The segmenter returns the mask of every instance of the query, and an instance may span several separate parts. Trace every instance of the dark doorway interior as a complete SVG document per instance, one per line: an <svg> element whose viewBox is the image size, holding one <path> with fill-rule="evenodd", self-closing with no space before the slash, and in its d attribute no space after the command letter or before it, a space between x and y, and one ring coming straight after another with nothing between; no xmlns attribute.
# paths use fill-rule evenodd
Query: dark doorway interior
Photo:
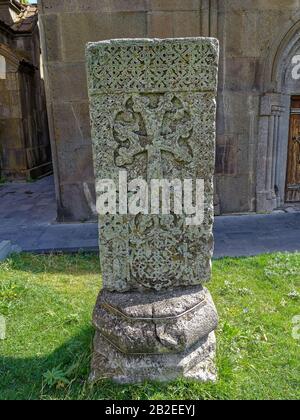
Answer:
<svg viewBox="0 0 300 420"><path fill-rule="evenodd" d="M290 125L290 129L288 151L287 174L286 197L286 202L291 203L296 203L300 202L300 96L293 96L292 99L291 108Z"/></svg>

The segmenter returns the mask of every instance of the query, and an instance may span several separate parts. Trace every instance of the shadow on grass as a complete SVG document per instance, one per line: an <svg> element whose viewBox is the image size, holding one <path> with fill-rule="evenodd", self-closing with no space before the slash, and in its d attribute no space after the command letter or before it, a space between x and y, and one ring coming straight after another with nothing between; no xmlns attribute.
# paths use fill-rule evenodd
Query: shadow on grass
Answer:
<svg viewBox="0 0 300 420"><path fill-rule="evenodd" d="M0 400L146 400L159 399L178 400L187 399L217 399L218 396L222 396L222 392L216 384L207 385L179 379L169 383L148 382L130 385L118 385L109 380L103 380L93 385L88 382L92 349L93 327L84 329L76 336L47 356L27 358L0 357ZM54 376L54 382L50 387L47 382L47 378Z"/></svg>
<svg viewBox="0 0 300 420"><path fill-rule="evenodd" d="M5 262L9 267L10 270L30 273L35 274L57 274L82 276L87 275L101 275L99 256L95 253L79 253L81 252L72 255L59 253L55 254L24 254L26 253L18 254L14 254L10 259ZM1 269L1 262L0 264L0 271Z"/></svg>
<svg viewBox="0 0 300 420"><path fill-rule="evenodd" d="M93 328L89 327L82 330L78 335L74 337L52 353L43 357L22 358L6 357L0 357L0 400L8 400L41 399L45 393L47 398L56 398L65 394L67 389L64 388L58 377L53 379L53 383L51 387L46 385L44 375L47 373L59 370L70 383L77 382L81 385L88 379L90 364L91 345L93 334Z"/></svg>

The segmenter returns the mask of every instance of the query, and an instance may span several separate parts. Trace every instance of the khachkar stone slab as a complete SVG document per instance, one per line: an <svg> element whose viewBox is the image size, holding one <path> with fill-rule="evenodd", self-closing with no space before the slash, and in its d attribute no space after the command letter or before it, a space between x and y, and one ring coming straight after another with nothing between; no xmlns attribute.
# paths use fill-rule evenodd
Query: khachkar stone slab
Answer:
<svg viewBox="0 0 300 420"><path fill-rule="evenodd" d="M103 288L96 304L93 319L96 330L91 379L110 378L122 384L150 379L167 380L180 376L206 381L215 379L215 331L218 321L217 312L210 295L204 284L211 279L211 261L213 249L213 178L215 162L215 125L218 60L218 41L208 38L158 40L115 40L89 44L87 48L88 76L97 198L101 198L100 180L112 180L117 187L116 214L100 215L100 249L103 280ZM145 208L133 215L124 204L124 194L131 200L133 190L119 180L121 172L130 185L135 179L144 179L150 185L152 180L179 180L184 184L185 180L204 180L203 218L187 218L186 207L182 213L173 210L168 214L159 214ZM172 196L175 201L175 188Z"/></svg>

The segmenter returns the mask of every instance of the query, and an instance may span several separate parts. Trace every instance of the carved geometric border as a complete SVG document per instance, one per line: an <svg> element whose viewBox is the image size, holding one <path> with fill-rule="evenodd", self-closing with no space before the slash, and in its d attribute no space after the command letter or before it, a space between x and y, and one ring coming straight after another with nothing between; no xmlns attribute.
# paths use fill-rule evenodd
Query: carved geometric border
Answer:
<svg viewBox="0 0 300 420"><path fill-rule="evenodd" d="M194 38L185 38L181 39L169 39L161 40L157 39L121 40L113 40L87 44L87 54L90 94L133 92L146 93L174 91L198 91L203 92L216 91L218 67L218 41L214 39Z"/></svg>

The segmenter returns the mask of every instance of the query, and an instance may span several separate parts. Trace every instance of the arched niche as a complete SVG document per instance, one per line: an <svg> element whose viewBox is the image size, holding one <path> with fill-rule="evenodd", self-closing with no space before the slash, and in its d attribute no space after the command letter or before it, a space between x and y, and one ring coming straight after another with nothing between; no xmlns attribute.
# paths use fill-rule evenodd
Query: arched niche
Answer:
<svg viewBox="0 0 300 420"><path fill-rule="evenodd" d="M292 61L294 56L300 53L300 14L298 14L297 19L284 30L271 47L264 63L261 85L262 94L260 108L258 143L257 156L257 212L267 212L283 206L285 202L286 179L289 133L289 129L291 98L294 95L300 95L300 80L294 80L292 76L293 65Z"/></svg>

